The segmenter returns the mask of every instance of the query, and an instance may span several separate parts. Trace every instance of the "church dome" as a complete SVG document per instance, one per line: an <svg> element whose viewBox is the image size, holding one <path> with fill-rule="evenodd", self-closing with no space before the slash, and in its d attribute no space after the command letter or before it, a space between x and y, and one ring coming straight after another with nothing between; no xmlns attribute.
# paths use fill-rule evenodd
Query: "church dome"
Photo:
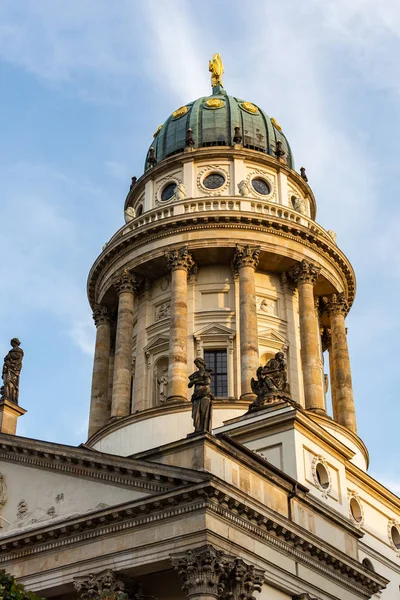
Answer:
<svg viewBox="0 0 400 600"><path fill-rule="evenodd" d="M145 171L166 158L184 151L186 147L198 148L213 146L232 146L236 143L243 144L243 147L262 152L275 157L284 152L288 166L294 169L294 160L289 144L278 123L267 115L261 108L251 102L228 95L221 86L215 86L211 96L202 97L179 108L172 113L163 125L158 128L146 158Z"/></svg>

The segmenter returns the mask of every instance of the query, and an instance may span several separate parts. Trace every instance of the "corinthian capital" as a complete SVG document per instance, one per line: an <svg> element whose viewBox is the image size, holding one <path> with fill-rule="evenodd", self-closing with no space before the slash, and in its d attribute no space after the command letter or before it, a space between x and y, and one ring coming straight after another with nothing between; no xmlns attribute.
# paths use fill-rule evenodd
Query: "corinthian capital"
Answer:
<svg viewBox="0 0 400 600"><path fill-rule="evenodd" d="M194 260L191 253L188 250L188 246L184 246L179 248L170 250L165 252L165 257L167 264L168 269L172 271L178 269L182 269L186 270L190 274L194 274L197 270L197 265Z"/></svg>
<svg viewBox="0 0 400 600"><path fill-rule="evenodd" d="M235 559L233 567L229 575L227 584L226 597L233 598L233 600L255 600L254 593L261 591L264 579L264 571L251 565L246 564L242 559Z"/></svg>
<svg viewBox="0 0 400 600"><path fill-rule="evenodd" d="M80 596L81 600L127 600L128 596L125 590L125 586L124 582L118 579L115 573L112 570L108 569L97 574L90 573L90 575L74 578L74 586Z"/></svg>
<svg viewBox="0 0 400 600"><path fill-rule="evenodd" d="M139 289L142 282L142 279L134 274L130 273L128 269L124 269L121 275L114 280L114 285L118 293L126 292L137 293Z"/></svg>
<svg viewBox="0 0 400 600"><path fill-rule="evenodd" d="M111 319L111 316L107 307L99 304L96 304L93 309L93 318L96 326L97 328L100 324L109 323L110 323Z"/></svg>
<svg viewBox="0 0 400 600"><path fill-rule="evenodd" d="M220 598L224 593L226 580L228 575L228 566L225 556L222 552L217 550L210 545L206 545L171 557L174 568L178 575L181 582L182 589L185 593L186 597L203 594L208 595L215 595L216 598Z"/></svg>
<svg viewBox="0 0 400 600"><path fill-rule="evenodd" d="M338 294L333 294L329 297L324 298L324 307L326 311L329 315L334 314L342 314L346 316L349 310L349 305L345 294L343 292Z"/></svg>
<svg viewBox="0 0 400 600"><path fill-rule="evenodd" d="M297 286L303 283L310 283L314 286L320 272L320 267L318 267L313 263L307 261L303 259L302 261L290 269L287 273L289 278L292 280L293 284Z"/></svg>
<svg viewBox="0 0 400 600"><path fill-rule="evenodd" d="M235 271L239 270L243 266L250 266L256 269L259 261L259 257L261 250L259 246L251 246L247 245L243 246L239 245L236 245L236 251L233 260L233 267Z"/></svg>

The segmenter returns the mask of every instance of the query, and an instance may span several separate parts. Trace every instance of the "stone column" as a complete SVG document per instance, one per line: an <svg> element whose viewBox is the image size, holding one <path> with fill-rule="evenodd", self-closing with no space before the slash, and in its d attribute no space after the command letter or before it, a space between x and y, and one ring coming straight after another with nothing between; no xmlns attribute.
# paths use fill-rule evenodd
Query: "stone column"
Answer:
<svg viewBox="0 0 400 600"><path fill-rule="evenodd" d="M335 391L336 387L333 382L335 373L333 368L332 347L332 341L331 328L324 326L321 330L321 338L322 350L323 352L328 351L329 361L329 382L330 392L332 403L332 407L335 403Z"/></svg>
<svg viewBox="0 0 400 600"><path fill-rule="evenodd" d="M136 355L133 386L134 384L133 403L133 412L140 411L152 407L152 402L147 383L147 361L143 350L148 342L147 337L147 327L151 324L150 317L151 306L149 301L150 299L152 285L149 280L145 280L141 290L139 300L137 322Z"/></svg>
<svg viewBox="0 0 400 600"><path fill-rule="evenodd" d="M187 294L188 287L187 282L188 273L193 273L197 268L196 264L188 250L187 246L170 250L165 253L168 268L171 270L171 306L169 352L168 383L168 393L167 402L182 401L187 399L188 380L187 363L187 343L188 321Z"/></svg>
<svg viewBox="0 0 400 600"><path fill-rule="evenodd" d="M128 595L126 592L126 587L124 582L118 578L116 573L110 569L108 569L96 574L92 573L85 576L81 576L75 577L73 581L75 589L78 593L81 600L99 600L102 598L107 598L107 600L128 600Z"/></svg>
<svg viewBox="0 0 400 600"><path fill-rule="evenodd" d="M114 283L119 296L114 365L114 372L111 417L122 417L130 415L132 368L133 328L134 293L138 290L139 280L126 269L125 269L120 277Z"/></svg>
<svg viewBox="0 0 400 600"><path fill-rule="evenodd" d="M355 410L352 383L350 362L345 323L345 317L349 309L347 300L343 292L339 294L334 294L326 300L325 307L330 317L331 331L332 340L330 356L332 360L331 372L333 372L332 389L332 397L333 415L333 419L353 432L357 433Z"/></svg>
<svg viewBox="0 0 400 600"><path fill-rule="evenodd" d="M289 271L289 276L298 289L299 299L299 311L301 354L304 388L305 408L309 410L325 414L325 398L323 384L322 364L319 343L319 324L318 315L315 304L314 293L314 288L320 269L312 263L304 260Z"/></svg>
<svg viewBox="0 0 400 600"><path fill-rule="evenodd" d="M240 322L240 354L241 376L241 398L252 400L256 397L251 390L251 379L255 376L259 363L258 332L255 283L255 270L258 264L260 250L260 246L243 246L237 245L233 261L233 268L238 272L239 278Z"/></svg>
<svg viewBox="0 0 400 600"><path fill-rule="evenodd" d="M229 598L233 600L254 600L254 592L260 592L264 579L264 573L261 569L247 564L241 559L230 556L208 544L207 545L172 556L171 560L175 570L178 574L186 600L218 600L222 598Z"/></svg>
<svg viewBox="0 0 400 600"><path fill-rule="evenodd" d="M111 406L108 396L108 387L111 333L111 323L109 311L106 306L96 305L93 311L93 318L97 329L96 334L94 361L92 379L91 397L88 436L89 438L97 431L106 425L111 415Z"/></svg>

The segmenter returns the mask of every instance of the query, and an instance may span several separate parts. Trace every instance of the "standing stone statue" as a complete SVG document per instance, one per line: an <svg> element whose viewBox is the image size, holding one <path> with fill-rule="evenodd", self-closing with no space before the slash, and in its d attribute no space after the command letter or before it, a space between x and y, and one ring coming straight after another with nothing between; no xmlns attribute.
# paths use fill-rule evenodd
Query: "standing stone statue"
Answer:
<svg viewBox="0 0 400 600"><path fill-rule="evenodd" d="M157 382L159 395L161 403L165 402L167 398L168 382L168 368L169 367L165 366L162 369L162 373L160 378L158 379L157 377Z"/></svg>
<svg viewBox="0 0 400 600"><path fill-rule="evenodd" d="M2 373L3 385L0 390L2 400L7 400L16 404L18 404L19 390L19 384L20 374L22 367L22 362L24 354L23 350L19 347L21 343L17 338L13 338L10 343L12 347L4 359L4 363Z"/></svg>
<svg viewBox="0 0 400 600"><path fill-rule="evenodd" d="M194 362L198 370L189 376L189 381L188 388L194 387L194 392L191 399L192 405L192 417L195 430L194 433L206 432L211 433L212 429L212 402L214 398L210 387L212 370L206 368L206 362L201 358L196 358Z"/></svg>
<svg viewBox="0 0 400 600"><path fill-rule="evenodd" d="M258 410L274 402L283 401L287 401L291 402L289 386L287 382L287 364L283 353L278 351L275 356L268 361L264 367L260 366L257 370L257 379L252 378L251 383L252 392L257 396L256 400L252 403L249 409L251 411Z"/></svg>

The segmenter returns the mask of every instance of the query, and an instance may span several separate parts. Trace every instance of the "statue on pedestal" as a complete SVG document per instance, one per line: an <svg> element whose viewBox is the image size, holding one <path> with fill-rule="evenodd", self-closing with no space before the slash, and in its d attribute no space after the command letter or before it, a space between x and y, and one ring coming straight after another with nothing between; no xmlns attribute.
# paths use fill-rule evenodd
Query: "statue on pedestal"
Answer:
<svg viewBox="0 0 400 600"><path fill-rule="evenodd" d="M157 377L157 382L160 401L161 403L165 402L167 398L168 386L168 366L164 366L162 369L162 373L160 378L158 379Z"/></svg>
<svg viewBox="0 0 400 600"><path fill-rule="evenodd" d="M7 400L16 404L18 404L19 390L19 384L20 374L22 367L22 361L24 354L23 350L19 347L21 343L17 338L13 338L10 343L12 347L4 359L4 363L2 372L3 386L0 388L1 400Z"/></svg>
<svg viewBox="0 0 400 600"><path fill-rule="evenodd" d="M198 370L189 376L189 381L188 388L194 387L194 391L191 399L192 405L192 417L195 430L194 433L206 432L211 433L212 429L212 402L214 398L210 387L212 370L206 368L206 362L201 358L196 358L194 362Z"/></svg>
<svg viewBox="0 0 400 600"><path fill-rule="evenodd" d="M257 379L252 378L251 383L251 387L253 392L257 397L255 401L250 405L249 411L255 411L275 402L282 401L287 401L291 402L289 385L287 382L287 364L283 353L278 351L275 356L268 361L264 367L260 366L257 370Z"/></svg>

